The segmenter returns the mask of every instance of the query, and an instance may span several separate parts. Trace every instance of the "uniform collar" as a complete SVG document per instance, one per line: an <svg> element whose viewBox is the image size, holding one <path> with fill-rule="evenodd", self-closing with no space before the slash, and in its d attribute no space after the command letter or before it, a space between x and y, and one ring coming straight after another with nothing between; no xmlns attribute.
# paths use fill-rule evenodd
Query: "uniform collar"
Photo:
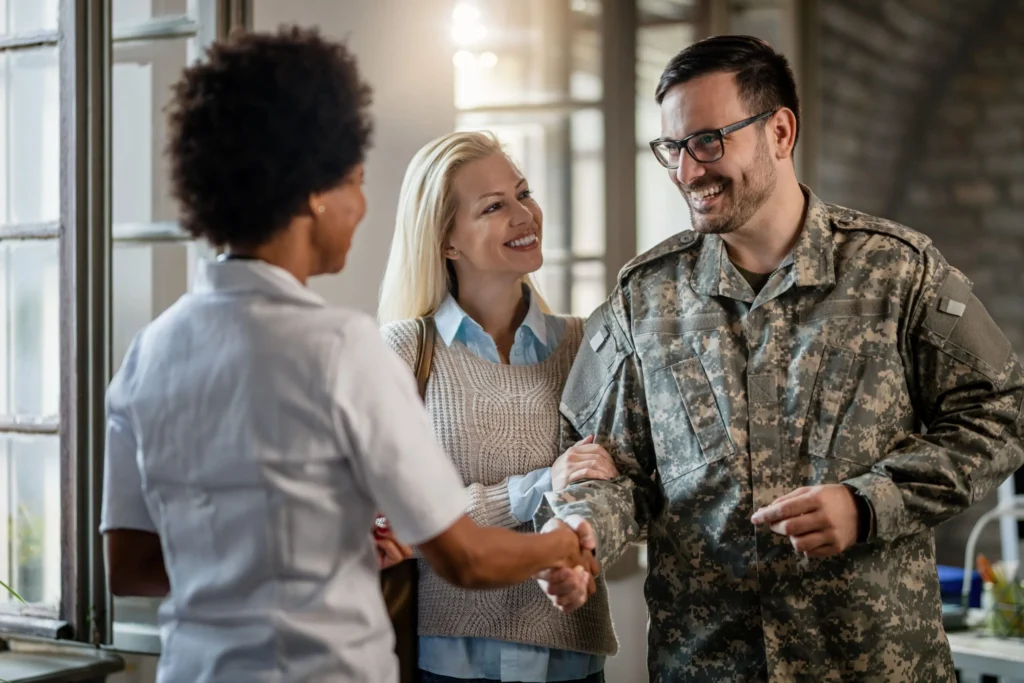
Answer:
<svg viewBox="0 0 1024 683"><path fill-rule="evenodd" d="M792 266L789 278L791 286L804 287L831 285L835 283L832 228L827 206L806 186L800 186L808 200L803 225L797 241L790 253L783 261L779 268ZM728 257L722 238L717 235L705 235L691 279L691 286L695 291L708 296L726 296L739 299L745 298L747 291L738 289L736 278L728 277L726 271Z"/></svg>
<svg viewBox="0 0 1024 683"><path fill-rule="evenodd" d="M251 259L231 259L222 261L205 260L200 262L194 284L193 291L197 293L230 293L234 294L257 293L274 298L314 307L326 307L326 301L300 282L288 271L261 260Z"/></svg>

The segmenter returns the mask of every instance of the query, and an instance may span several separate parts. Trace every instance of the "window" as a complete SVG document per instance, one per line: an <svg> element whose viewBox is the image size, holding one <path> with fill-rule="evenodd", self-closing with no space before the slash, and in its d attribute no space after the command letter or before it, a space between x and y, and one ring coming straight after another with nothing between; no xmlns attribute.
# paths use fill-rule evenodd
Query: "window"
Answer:
<svg viewBox="0 0 1024 683"><path fill-rule="evenodd" d="M111 367L116 370L136 333L188 291L197 260L211 255L208 245L193 240L176 225L176 206L170 194L169 168L164 152L167 136L165 108L183 68L198 59L217 32L216 4L184 0L115 0L113 4L111 173L112 177L112 242ZM159 652L156 612L160 599L117 598L113 600L113 646L122 651Z"/></svg>
<svg viewBox="0 0 1024 683"><path fill-rule="evenodd" d="M636 217L637 251L644 252L677 232L692 228L688 206L662 166L654 159L648 142L661 136L661 112L654 100L655 91L662 72L671 58L681 50L696 40L699 31L695 2L660 0L641 0L638 4L636 75L636 181L637 209Z"/></svg>
<svg viewBox="0 0 1024 683"><path fill-rule="evenodd" d="M0 588L0 624L19 622L21 617L56 622L60 617L62 578L61 476L60 269L60 99L58 59L58 0L9 0L0 7L0 291L0 513L0 577L22 600Z"/></svg>
<svg viewBox="0 0 1024 683"><path fill-rule="evenodd" d="M601 3L595 0L483 0L456 2L452 16L453 58L459 129L489 129L497 135L526 175L544 212L543 267L536 277L541 291L555 311L581 313L591 311L605 298L604 115L602 108L603 82L600 70L601 37L600 28Z"/></svg>
<svg viewBox="0 0 1024 683"><path fill-rule="evenodd" d="M0 577L14 592L0 591L0 632L101 642L145 632L151 640L127 639L129 649L152 649L154 604L126 601L113 606L119 627L111 634L100 542L97 530L103 449L105 387L134 333L186 290L191 266L201 249L185 239L175 222L176 211L168 191L163 108L183 66L199 57L204 46L227 27L245 25L248 4L239 0L0 0L0 354L0 516Z"/></svg>

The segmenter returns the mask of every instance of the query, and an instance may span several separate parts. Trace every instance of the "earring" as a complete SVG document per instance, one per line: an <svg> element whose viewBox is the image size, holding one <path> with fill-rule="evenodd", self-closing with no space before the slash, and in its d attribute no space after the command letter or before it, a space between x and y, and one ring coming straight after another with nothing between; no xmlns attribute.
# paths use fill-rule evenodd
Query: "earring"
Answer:
<svg viewBox="0 0 1024 683"><path fill-rule="evenodd" d="M460 255L459 254L458 250L454 248L448 248L447 252L447 256L450 258L456 258Z"/></svg>
<svg viewBox="0 0 1024 683"><path fill-rule="evenodd" d="M322 214L326 211L326 209L325 205L318 205L316 209L317 213Z"/></svg>

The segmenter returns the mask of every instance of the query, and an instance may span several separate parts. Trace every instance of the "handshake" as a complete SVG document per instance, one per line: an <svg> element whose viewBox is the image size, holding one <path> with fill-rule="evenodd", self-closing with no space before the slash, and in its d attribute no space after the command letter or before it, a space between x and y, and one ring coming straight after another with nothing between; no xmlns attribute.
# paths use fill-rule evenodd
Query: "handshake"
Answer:
<svg viewBox="0 0 1024 683"><path fill-rule="evenodd" d="M542 552L549 559L539 562L544 568L532 575L556 607L565 614L580 608L596 591L596 577L601 569L593 553L596 548L596 537L590 524L578 516L570 516L565 520L551 519L536 536L516 534L518 540L529 543L531 538L553 550ZM413 549L397 540L384 517L378 516L375 522L373 533L380 569L386 569L413 557ZM498 579L489 586L509 585L515 581ZM503 563L514 564L520 559L509 557ZM499 558L493 556L483 560L486 564ZM505 554L503 549L494 555Z"/></svg>
<svg viewBox="0 0 1024 683"><path fill-rule="evenodd" d="M578 537L585 563L569 568L546 569L534 577L551 602L562 612L568 614L582 607L596 591L596 577L601 569L594 555L596 548L596 538L592 526L579 515L571 515L564 520L552 519L543 527L542 533L565 527L572 529Z"/></svg>

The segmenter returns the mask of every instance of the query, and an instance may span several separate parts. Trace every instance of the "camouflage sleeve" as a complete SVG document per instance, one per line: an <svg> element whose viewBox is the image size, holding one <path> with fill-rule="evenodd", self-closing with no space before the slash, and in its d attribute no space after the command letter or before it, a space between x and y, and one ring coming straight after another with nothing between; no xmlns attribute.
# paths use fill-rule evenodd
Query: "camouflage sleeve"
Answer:
<svg viewBox="0 0 1024 683"><path fill-rule="evenodd" d="M617 288L608 301L591 316L586 325L584 339L566 384L561 405L563 451L590 433L611 455L621 476L609 481L583 481L564 490L550 492L536 522L541 525L551 514L562 518L576 513L591 521L598 538L597 558L603 567L611 567L630 543L641 540L649 520L660 503L661 493L656 481L655 463L647 416L644 388L629 330L625 299Z"/></svg>
<svg viewBox="0 0 1024 683"><path fill-rule="evenodd" d="M922 277L908 323L901 353L913 402L924 432L912 435L872 468L871 472L847 481L870 501L874 513L870 539L891 540L930 528L961 512L983 497L1024 464L1024 421L1021 408L1024 401L1024 374L1009 342L972 291L971 283L943 260L936 250L927 252Z"/></svg>

